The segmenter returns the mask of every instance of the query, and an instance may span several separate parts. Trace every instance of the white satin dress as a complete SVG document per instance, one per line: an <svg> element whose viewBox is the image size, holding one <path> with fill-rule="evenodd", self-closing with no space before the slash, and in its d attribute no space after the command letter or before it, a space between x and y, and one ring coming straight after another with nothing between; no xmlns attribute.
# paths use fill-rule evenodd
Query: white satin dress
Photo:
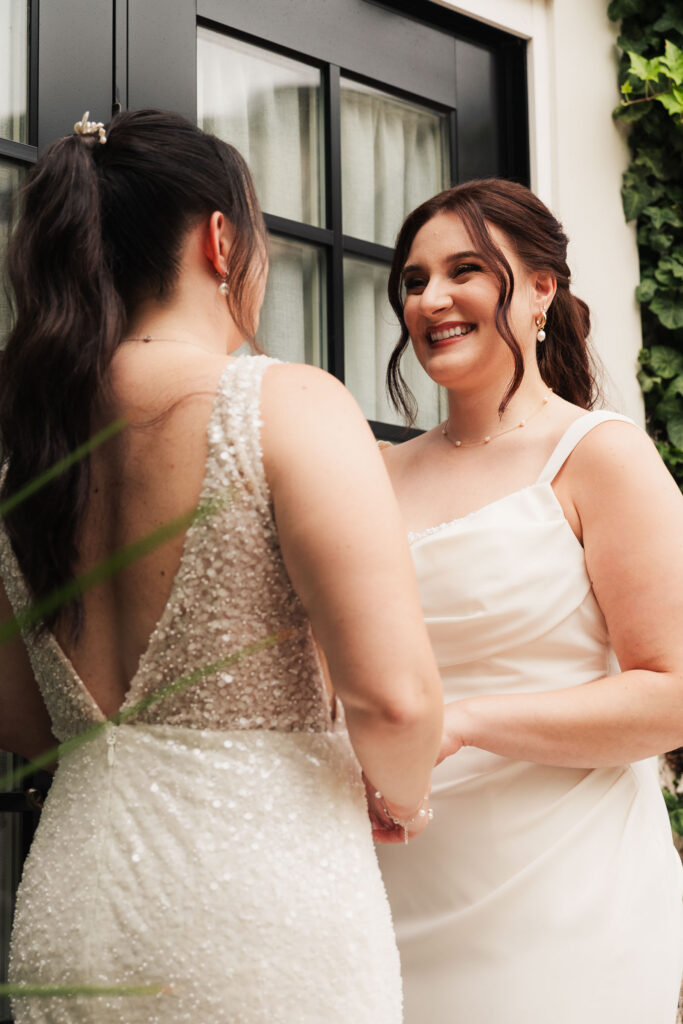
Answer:
<svg viewBox="0 0 683 1024"><path fill-rule="evenodd" d="M674 1024L683 962L682 868L673 844L654 759L613 768L577 769L518 762L469 747L441 764L433 775L434 820L425 834L408 846L378 846L378 854L390 901L402 960L406 1024ZM424 613L442 675L445 701L489 693L535 692L580 685L614 671L606 626L587 573L583 549L566 520L551 484L567 457L589 430L617 414L593 411L572 423L536 482L466 516L410 537Z"/></svg>
<svg viewBox="0 0 683 1024"><path fill-rule="evenodd" d="M125 722L109 724L51 633L27 634L25 639L56 736L65 744L18 890L9 979L28 992L13 1002L16 1024L401 1024L401 989L399 960L371 834L360 770L344 728L332 721L319 659L307 616L291 584L283 562L260 450L260 388L271 360L261 356L231 362L221 378L207 432L206 472L198 517L189 529L169 600L143 654L123 706ZM6 533L0 528L0 573L17 612L30 600ZM71 986L71 992L47 998L35 994L35 986Z"/></svg>

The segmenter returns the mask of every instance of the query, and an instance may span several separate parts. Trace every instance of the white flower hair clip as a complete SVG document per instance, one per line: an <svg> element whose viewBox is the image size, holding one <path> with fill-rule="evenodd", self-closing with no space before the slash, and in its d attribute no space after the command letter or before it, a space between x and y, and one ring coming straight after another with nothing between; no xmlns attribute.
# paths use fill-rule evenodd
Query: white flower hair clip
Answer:
<svg viewBox="0 0 683 1024"><path fill-rule="evenodd" d="M100 144L105 144L107 140L105 128L103 122L92 122L88 120L90 111L86 111L83 115L82 119L74 124L74 133L81 135L99 135L99 140Z"/></svg>

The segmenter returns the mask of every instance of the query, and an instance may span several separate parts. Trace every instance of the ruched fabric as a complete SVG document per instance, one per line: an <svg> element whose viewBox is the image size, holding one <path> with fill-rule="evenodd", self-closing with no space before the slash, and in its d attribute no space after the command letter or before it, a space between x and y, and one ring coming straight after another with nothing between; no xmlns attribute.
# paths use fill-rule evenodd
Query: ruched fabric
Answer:
<svg viewBox="0 0 683 1024"><path fill-rule="evenodd" d="M406 1024L660 1024L674 1024L683 960L682 869L671 836L654 760L595 770L555 767L516 761L467 747L435 770L433 792L434 822L409 848L379 847L379 857L392 908L403 968ZM580 686L616 670L604 619L591 588L583 552L552 489L552 480L585 433L616 414L595 411L572 423L536 482L469 515L410 537L424 613L441 672L446 702L480 694L529 693Z"/></svg>

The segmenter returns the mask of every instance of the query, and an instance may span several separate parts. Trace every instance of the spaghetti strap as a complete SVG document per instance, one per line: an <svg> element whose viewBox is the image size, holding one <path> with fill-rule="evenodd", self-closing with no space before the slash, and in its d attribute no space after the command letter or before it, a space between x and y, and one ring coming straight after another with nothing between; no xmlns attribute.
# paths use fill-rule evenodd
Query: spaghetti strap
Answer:
<svg viewBox="0 0 683 1024"><path fill-rule="evenodd" d="M622 421L635 425L633 420L621 414L605 410L598 410L587 413L571 423L560 439L540 474L536 483L546 483L552 481L576 446L588 432L601 423L612 420Z"/></svg>

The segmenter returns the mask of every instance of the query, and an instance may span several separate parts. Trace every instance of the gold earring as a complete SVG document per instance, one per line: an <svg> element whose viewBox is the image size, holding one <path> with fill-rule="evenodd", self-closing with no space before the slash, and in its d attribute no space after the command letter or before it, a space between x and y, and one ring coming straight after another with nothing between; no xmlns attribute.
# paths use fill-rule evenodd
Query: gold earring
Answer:
<svg viewBox="0 0 683 1024"><path fill-rule="evenodd" d="M543 343L546 338L546 333L543 328L545 327L547 321L546 312L544 309L541 314L535 318L535 322L537 329L537 334L536 336L538 343Z"/></svg>

